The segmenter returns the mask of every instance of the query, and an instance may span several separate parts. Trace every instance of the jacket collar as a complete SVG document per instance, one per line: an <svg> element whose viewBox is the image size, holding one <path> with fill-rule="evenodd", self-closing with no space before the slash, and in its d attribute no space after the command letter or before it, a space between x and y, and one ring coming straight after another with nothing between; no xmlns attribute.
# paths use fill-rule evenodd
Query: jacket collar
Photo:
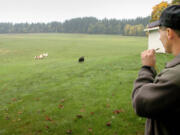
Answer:
<svg viewBox="0 0 180 135"><path fill-rule="evenodd" d="M175 66L179 64L180 64L180 54L178 55L171 61L166 64L166 68L170 68Z"/></svg>

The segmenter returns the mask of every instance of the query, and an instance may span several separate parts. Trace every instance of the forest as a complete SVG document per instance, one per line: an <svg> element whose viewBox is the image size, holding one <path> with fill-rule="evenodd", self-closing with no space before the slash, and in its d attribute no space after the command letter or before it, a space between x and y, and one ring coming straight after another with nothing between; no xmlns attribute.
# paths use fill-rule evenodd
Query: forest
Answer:
<svg viewBox="0 0 180 135"><path fill-rule="evenodd" d="M72 18L74 19L67 20L63 22L59 22L39 23L0 23L0 33L78 33L97 34L112 34L116 35L133 36L145 36L146 34L144 31L144 29L147 25L152 17L148 16L146 17L138 17L134 19L123 19L119 20L115 19L109 19L105 18L100 20L94 17Z"/></svg>

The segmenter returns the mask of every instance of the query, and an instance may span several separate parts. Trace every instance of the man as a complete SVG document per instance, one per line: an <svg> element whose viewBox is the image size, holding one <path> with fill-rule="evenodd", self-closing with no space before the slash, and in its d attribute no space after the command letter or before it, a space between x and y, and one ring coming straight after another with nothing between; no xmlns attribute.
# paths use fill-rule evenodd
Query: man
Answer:
<svg viewBox="0 0 180 135"><path fill-rule="evenodd" d="M159 31L160 35L160 39L164 47L166 52L174 55L175 57L171 62L167 63L166 67L160 74L156 75L155 67L156 61L155 54L155 50L147 50L141 53L142 67L140 71L137 79L134 84L134 87L132 95L133 107L137 115L141 117L147 117L145 131L145 135L180 135L180 5L172 5L164 10L160 17L159 23L160 29Z"/></svg>

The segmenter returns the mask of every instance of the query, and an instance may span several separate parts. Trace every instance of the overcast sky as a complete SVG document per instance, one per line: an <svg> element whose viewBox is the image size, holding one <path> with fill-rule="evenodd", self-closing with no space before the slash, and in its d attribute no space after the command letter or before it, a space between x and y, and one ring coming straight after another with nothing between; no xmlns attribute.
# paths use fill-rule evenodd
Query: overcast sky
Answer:
<svg viewBox="0 0 180 135"><path fill-rule="evenodd" d="M80 17L90 16L97 17L98 19L109 18L107 19L113 18L120 19L129 18L144 17L150 15L152 11L152 7L157 4L158 4L163 0L0 0L0 22L31 22L45 22L58 21L62 22L65 20L73 18ZM171 0L166 1L171 2Z"/></svg>

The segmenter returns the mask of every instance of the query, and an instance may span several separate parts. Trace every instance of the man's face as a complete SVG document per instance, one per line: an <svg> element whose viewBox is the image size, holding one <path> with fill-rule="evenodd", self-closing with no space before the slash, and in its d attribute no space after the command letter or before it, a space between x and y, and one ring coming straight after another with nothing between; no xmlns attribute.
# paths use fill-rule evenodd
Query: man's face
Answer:
<svg viewBox="0 0 180 135"><path fill-rule="evenodd" d="M172 52L171 49L171 45L169 43L168 36L167 29L162 27L161 29L161 26L159 30L160 36L160 40L162 43L165 49L166 54L167 53L171 53Z"/></svg>

